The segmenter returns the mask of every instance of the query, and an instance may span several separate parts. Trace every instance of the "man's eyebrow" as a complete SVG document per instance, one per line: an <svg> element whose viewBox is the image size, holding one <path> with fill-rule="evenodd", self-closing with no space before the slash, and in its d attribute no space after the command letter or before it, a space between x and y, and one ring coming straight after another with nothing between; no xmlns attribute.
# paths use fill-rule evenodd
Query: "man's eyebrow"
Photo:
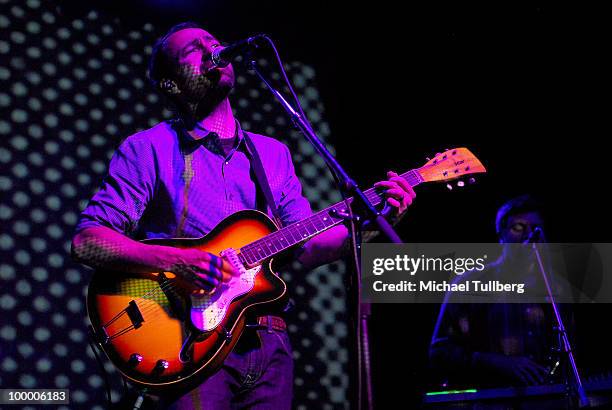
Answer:
<svg viewBox="0 0 612 410"><path fill-rule="evenodd" d="M210 41L217 41L212 35L208 34L204 35L205 36L195 38L190 42L181 48L180 52L182 53L189 47L197 43L197 41L201 38L203 38Z"/></svg>

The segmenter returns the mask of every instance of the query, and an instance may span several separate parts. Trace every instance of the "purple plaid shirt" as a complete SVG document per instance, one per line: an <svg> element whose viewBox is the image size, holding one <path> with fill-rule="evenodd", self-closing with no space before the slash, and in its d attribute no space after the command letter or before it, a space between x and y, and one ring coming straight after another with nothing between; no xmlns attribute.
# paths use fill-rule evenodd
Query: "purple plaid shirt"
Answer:
<svg viewBox="0 0 612 410"><path fill-rule="evenodd" d="M99 189L82 213L76 232L89 227L106 226L136 239L179 237L197 238L207 234L224 218L240 210L257 208L256 180L250 166L250 154L244 140L243 132L238 124L234 148L226 156L216 133L201 130L196 139L186 132L177 121L161 122L152 128L135 134L127 138L118 149L111 160L108 173ZM285 225L301 220L311 214L310 204L302 194L301 185L296 175L288 148L277 140L249 132L261 159L282 220Z"/></svg>

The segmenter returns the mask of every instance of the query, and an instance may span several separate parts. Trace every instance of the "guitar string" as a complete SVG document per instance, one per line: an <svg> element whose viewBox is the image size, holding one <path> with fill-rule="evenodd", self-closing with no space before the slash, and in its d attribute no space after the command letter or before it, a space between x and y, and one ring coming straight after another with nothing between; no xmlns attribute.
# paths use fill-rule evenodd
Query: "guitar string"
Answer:
<svg viewBox="0 0 612 410"><path fill-rule="evenodd" d="M170 281L164 285L160 285L155 288L153 288L143 295L135 297L138 299L144 299L139 302L135 301L135 302L139 309L140 313L143 317L143 321L145 319L145 315L152 312L156 310L159 305L156 301L151 299L152 297L157 296L161 296L165 290L173 290L177 288L177 285L172 281ZM152 316L147 316L149 320L161 315L154 315ZM109 325L108 321L106 325Z"/></svg>
<svg viewBox="0 0 612 410"><path fill-rule="evenodd" d="M280 248L273 242L276 237L280 237L286 239L286 234L279 233L281 230L274 232L266 237L262 238L247 245L241 248L242 252L246 255L248 253L254 261L246 263L259 263L274 255L287 249L322 232L327 230L340 223L340 219L328 226L323 223L324 227L320 230L315 223L315 219L320 217L324 210L311 216L300 222L308 234L307 238L298 233L300 228L296 229L296 225L291 225L283 229L288 233L292 243L291 245L281 245ZM373 199L379 199L378 193L370 194L369 201L373 202ZM315 231L314 233L310 233L307 227L310 222ZM338 204L330 208L330 212L333 209L342 204ZM266 251L266 248L273 251ZM295 240L296 236L300 240ZM263 259L260 254L264 255Z"/></svg>
<svg viewBox="0 0 612 410"><path fill-rule="evenodd" d="M158 309L159 303L151 299L146 299L156 296L161 296L164 290L173 290L177 288L177 286L174 281L170 281L165 284L152 289L140 297L141 298L146 300L139 302L141 303L136 302L144 319L145 314L148 314ZM162 314L157 314L159 315L146 316L150 319L155 318Z"/></svg>
<svg viewBox="0 0 612 410"><path fill-rule="evenodd" d="M138 298L143 299L140 303L136 302L137 305L144 320L146 314L149 320L161 315L148 316L148 314L156 310L159 306L159 304L150 298L157 296L161 296L167 290L173 290L177 288L176 284L172 280L167 283L159 286L150 290ZM381 193L377 192L375 188L371 188L364 193L367 199L371 202L381 199L382 195ZM315 227L315 235L325 230L330 229L333 225L320 230L314 225L313 217L317 216L319 214L315 214L307 220ZM252 251L258 241L255 241L255 242L242 248L248 251ZM400 175L406 179L411 172ZM262 259L258 258L257 262L264 260L270 256L267 256ZM417 185L418 181L414 184L408 181L412 187L413 186ZM341 204L338 204L329 208L333 209ZM258 240L263 242L264 238ZM337 221L338 224L341 221ZM288 248L282 248L283 250Z"/></svg>
<svg viewBox="0 0 612 410"><path fill-rule="evenodd" d="M309 222L316 228L316 234L332 227L333 225L319 230L314 223L315 218L320 217L323 213L328 212L344 204L343 201L312 215L301 222L304 225ZM257 261L265 260L269 255L264 257L263 259L254 253L254 249L259 247L263 244L268 245L268 248L272 249L265 241L267 240L264 237L241 248L242 250L253 253L252 255L255 259ZM377 205L382 201L383 189L379 189L375 187L364 191L364 194L369 201ZM411 170L399 176L407 180L411 187L414 187L420 184L420 180L416 170ZM292 228L295 229L296 225L292 224L284 228L269 235L269 236L273 236L284 230L289 233ZM297 241L293 244L288 246L283 246L279 252L300 242L293 239L293 232L291 237L293 241Z"/></svg>
<svg viewBox="0 0 612 410"><path fill-rule="evenodd" d="M290 225L284 229L274 232L268 236L255 241L241 248L244 253L250 253L255 262L251 263L258 263L268 258L274 254L281 252L302 241L300 240L295 240L293 236L303 237L297 234L295 225ZM335 221L334 225L326 226L322 229L318 229L314 222L315 218L320 218L321 214L326 213L326 209L307 218L301 222L304 227L310 222L315 229L314 235L309 233L309 237L317 234L331 228L341 222L341 220ZM273 241L275 236L280 236L283 230L289 231L290 236L294 243L288 246L281 245L280 251ZM382 198L382 193L377 192L375 188L371 188L364 193L367 199L377 206ZM343 204L342 202L330 207L328 212ZM412 187L418 185L418 181L408 181ZM264 255L264 259L259 256L260 251L255 252L255 249L261 249ZM266 247L274 251L268 255L265 249Z"/></svg>
<svg viewBox="0 0 612 410"><path fill-rule="evenodd" d="M156 288L152 289L143 295L137 297L134 299L144 299L144 301L137 302L139 301L134 300L144 321L153 319L153 316L145 318L145 315L153 311L156 306L160 306L156 302L152 300L147 298L154 296L155 294L168 288L168 286L174 286L173 284L169 283L167 286L163 285ZM124 329L115 334L110 337L113 337L124 331ZM109 326L111 321L108 321L103 327ZM127 308L123 310L125 312ZM134 330L130 329L128 330Z"/></svg>
<svg viewBox="0 0 612 410"><path fill-rule="evenodd" d="M151 293L150 297L156 296L160 296L164 295L164 290L176 290L177 286L174 281L170 281L164 285L161 285L156 288L152 289L146 293ZM143 316L156 310L161 307L158 302L154 300L145 298L145 299L141 304L142 308L141 313ZM154 315L149 317L152 318L160 315Z"/></svg>
<svg viewBox="0 0 612 410"><path fill-rule="evenodd" d="M177 286L174 281L170 281L164 285L160 285L157 287L150 290L143 295L135 298L145 299L139 302L141 303L135 301L144 320L144 315L150 313L156 310L159 305L155 300L149 299L155 296L162 295L163 291L168 290L174 290ZM150 320L160 315L155 315L153 316L148 316ZM109 325L108 321L106 325Z"/></svg>
<svg viewBox="0 0 612 410"><path fill-rule="evenodd" d="M149 299L141 302L140 306L143 306L141 313L144 319L145 314L150 319L148 320L155 319L161 316L161 314L149 315L151 313L157 310L162 307L155 301ZM149 293L151 292L160 294L161 295L159 291L162 290L162 291L169 288L175 288L178 286L172 282L167 284L159 287L148 292Z"/></svg>
<svg viewBox="0 0 612 410"><path fill-rule="evenodd" d="M152 289L139 297L141 301L136 303L139 308L140 312L144 319L146 315L149 321L161 315L159 314L150 316L149 314L157 310L161 306L154 300L151 299L154 297L163 295L165 290L173 290L177 288L177 285L172 281ZM372 191L365 194L369 196L368 200L377 199L380 197L376 192ZM247 246L243 248L248 251L253 249ZM265 259L258 258L258 262ZM328 230L332 226L326 227ZM251 244L254 248L254 244ZM313 226L317 227L313 224Z"/></svg>
<svg viewBox="0 0 612 410"><path fill-rule="evenodd" d="M158 315L149 316L150 313L156 310L161 306L155 301L150 298L161 295L167 290L174 290L177 286L172 280L167 283L152 289L139 298L144 300L139 303L135 301L144 320L146 314L149 321L162 315ZM364 192L364 194L368 200L376 205L382 200L382 192L378 192L374 187ZM400 175L400 176L406 179L413 188L420 183L418 176L414 175L414 170L412 170ZM339 221L330 226L326 226L322 229L318 229L314 222L314 217L321 217L318 213L307 219L305 223L310 222L315 229L315 233L308 236L313 236L336 225ZM257 245L262 243L266 245L265 237L242 248L246 251L252 252ZM120 335L134 329L129 327L116 334ZM257 262L265 260L269 255L262 259L257 257ZM330 211L342 203L330 207ZM281 251L288 248L289 247L281 247ZM273 249L268 245L268 249ZM279 253L278 248L275 253Z"/></svg>

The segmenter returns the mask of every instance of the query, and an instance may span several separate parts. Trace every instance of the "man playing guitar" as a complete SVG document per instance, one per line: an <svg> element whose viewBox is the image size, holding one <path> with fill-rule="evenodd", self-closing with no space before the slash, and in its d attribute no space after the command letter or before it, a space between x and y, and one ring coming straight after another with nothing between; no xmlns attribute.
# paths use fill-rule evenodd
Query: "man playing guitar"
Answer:
<svg viewBox="0 0 612 410"><path fill-rule="evenodd" d="M232 66L210 69L206 65L212 49L221 45L218 40L195 23L184 23L173 27L156 44L152 53L149 71L151 81L176 109L177 118L128 137L117 150L111 161L108 175L82 214L72 244L73 258L97 269L120 269L125 272L171 272L205 292L213 292L240 272L225 258L202 250L139 242L140 239L171 238L197 238L206 235L223 219L241 210L258 208L261 188L252 176L252 147L245 140L250 138L262 162L275 203L266 206L276 208L284 226L299 221L312 214L308 201L304 198L287 147L274 139L244 131L233 115L228 96L235 80ZM293 367L289 343L283 319L271 316L256 319L256 324L265 325L268 331L247 328L219 370L190 392L161 406L180 409L262 408L289 409L292 401ZM347 247L349 230L341 223L302 243L294 256L308 269L339 259ZM415 197L412 187L397 174L389 171L387 180L378 183L395 217L404 213Z"/></svg>

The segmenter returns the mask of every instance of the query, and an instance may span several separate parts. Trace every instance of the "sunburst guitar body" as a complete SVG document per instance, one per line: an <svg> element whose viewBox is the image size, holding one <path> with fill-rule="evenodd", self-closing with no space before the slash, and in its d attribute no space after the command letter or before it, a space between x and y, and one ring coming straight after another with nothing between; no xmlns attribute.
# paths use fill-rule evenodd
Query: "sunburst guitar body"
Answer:
<svg viewBox="0 0 612 410"><path fill-rule="evenodd" d="M241 275L223 284L210 295L198 290L170 272L152 272L145 275L121 272L96 271L90 283L87 300L88 313L98 341L109 358L123 375L133 383L151 388L162 388L187 383L187 379L197 374L199 380L217 369L238 340L244 328L246 314L269 314L281 309L285 303L286 285L271 269L272 260L267 261L252 268L241 267ZM277 230L274 224L265 214L257 211L241 211L227 218L202 239L160 239L143 241L149 244L172 246L180 248L193 248L230 258L240 257L236 254L228 255L228 250L239 249Z"/></svg>

